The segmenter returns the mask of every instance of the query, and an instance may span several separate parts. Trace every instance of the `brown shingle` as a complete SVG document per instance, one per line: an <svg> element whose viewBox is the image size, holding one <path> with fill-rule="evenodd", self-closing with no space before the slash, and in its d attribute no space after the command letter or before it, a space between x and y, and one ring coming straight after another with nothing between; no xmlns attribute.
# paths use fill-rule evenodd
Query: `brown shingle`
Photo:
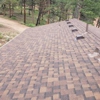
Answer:
<svg viewBox="0 0 100 100"><path fill-rule="evenodd" d="M89 33L85 35L85 38L81 40L76 41L75 39L76 35L81 34L85 32L85 23L76 19L71 19L70 22L72 23L67 24L66 21L59 22L52 24L37 27L28 29L22 33L6 45L1 48L0 49L0 100L6 100L4 99L11 100L99 100L100 98L100 62L98 61L98 57L92 58L87 55L89 54L93 54L96 46L99 47L100 39L99 41L100 35L100 29L98 29L90 25L89 28ZM70 24L79 30L73 33L72 34L71 28L74 28L73 27L69 27Z"/></svg>

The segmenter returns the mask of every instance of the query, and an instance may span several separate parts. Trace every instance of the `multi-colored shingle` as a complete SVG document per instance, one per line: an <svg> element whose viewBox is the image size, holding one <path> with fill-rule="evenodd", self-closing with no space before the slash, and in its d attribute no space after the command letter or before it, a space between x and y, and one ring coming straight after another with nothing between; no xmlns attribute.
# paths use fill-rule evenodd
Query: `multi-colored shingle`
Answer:
<svg viewBox="0 0 100 100"><path fill-rule="evenodd" d="M100 63L98 59L99 55L95 57L89 57L89 54L93 54L96 47L99 47L100 39L99 35L100 29L98 29L90 25L89 28L89 33L85 35L85 38L80 40L76 40L76 35L81 34L85 32L85 23L77 20L76 19L72 19L70 24L74 25L74 27L78 29L78 31L72 32L73 27L69 27L69 26L66 21L64 21L48 25L46 25L28 29L22 33L17 37L7 44L3 46L0 50L0 100L100 100Z"/></svg>

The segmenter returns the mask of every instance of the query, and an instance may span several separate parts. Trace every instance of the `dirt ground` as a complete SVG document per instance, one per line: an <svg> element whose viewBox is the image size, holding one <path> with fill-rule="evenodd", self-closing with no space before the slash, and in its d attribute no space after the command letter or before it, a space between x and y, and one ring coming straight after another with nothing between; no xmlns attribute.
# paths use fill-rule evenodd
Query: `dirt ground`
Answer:
<svg viewBox="0 0 100 100"><path fill-rule="evenodd" d="M19 32L20 33L24 31L25 29L30 28L26 26L21 24L16 21L3 18L3 16L0 16L0 24L11 28Z"/></svg>
<svg viewBox="0 0 100 100"><path fill-rule="evenodd" d="M4 44L12 39L17 35L20 33L15 30L11 28L1 25L0 26L0 46L4 45Z"/></svg>
<svg viewBox="0 0 100 100"><path fill-rule="evenodd" d="M14 37L20 33L21 33L28 28L30 28L26 26L19 23L15 21L10 20L2 18L2 16L0 16L0 46L4 45L4 44L14 38Z"/></svg>

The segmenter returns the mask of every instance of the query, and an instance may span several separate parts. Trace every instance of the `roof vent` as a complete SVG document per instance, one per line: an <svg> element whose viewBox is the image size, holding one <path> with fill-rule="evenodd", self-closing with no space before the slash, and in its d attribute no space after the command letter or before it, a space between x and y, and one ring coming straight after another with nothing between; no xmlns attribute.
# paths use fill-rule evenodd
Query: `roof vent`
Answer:
<svg viewBox="0 0 100 100"><path fill-rule="evenodd" d="M86 34L88 33L86 31L85 33L77 35L76 38L76 40L83 39L84 39Z"/></svg>
<svg viewBox="0 0 100 100"><path fill-rule="evenodd" d="M78 31L78 29L74 28L73 27L72 32Z"/></svg>
<svg viewBox="0 0 100 100"><path fill-rule="evenodd" d="M78 40L86 38L82 35L77 35L76 38Z"/></svg>
<svg viewBox="0 0 100 100"><path fill-rule="evenodd" d="M73 27L75 26L71 24L70 26L69 24L69 27Z"/></svg>
<svg viewBox="0 0 100 100"><path fill-rule="evenodd" d="M72 22L67 22L67 24L70 24Z"/></svg>

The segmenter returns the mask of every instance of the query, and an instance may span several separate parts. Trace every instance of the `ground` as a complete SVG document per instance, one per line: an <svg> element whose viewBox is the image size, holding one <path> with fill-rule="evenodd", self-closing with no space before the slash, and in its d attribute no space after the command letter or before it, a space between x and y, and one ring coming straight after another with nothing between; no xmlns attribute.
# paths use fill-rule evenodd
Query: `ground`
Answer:
<svg viewBox="0 0 100 100"><path fill-rule="evenodd" d="M19 34L17 31L11 28L1 25L0 26L0 46L4 45L5 43L12 39L17 35Z"/></svg>
<svg viewBox="0 0 100 100"><path fill-rule="evenodd" d="M21 24L16 21L10 20L0 17L0 24L4 25L5 26L9 27L19 32L20 33L24 31L24 30L28 28L27 26Z"/></svg>
<svg viewBox="0 0 100 100"><path fill-rule="evenodd" d="M5 43L12 39L17 35L20 33L21 33L29 27L26 26L18 23L18 22L6 19L5 19L1 17L0 18L0 46L4 45Z"/></svg>

